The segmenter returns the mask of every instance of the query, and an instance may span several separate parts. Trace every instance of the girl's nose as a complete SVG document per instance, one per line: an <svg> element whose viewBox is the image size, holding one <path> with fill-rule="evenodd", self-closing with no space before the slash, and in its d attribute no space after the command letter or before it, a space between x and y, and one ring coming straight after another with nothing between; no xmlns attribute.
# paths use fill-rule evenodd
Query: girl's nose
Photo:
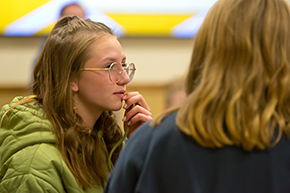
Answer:
<svg viewBox="0 0 290 193"><path fill-rule="evenodd" d="M121 74L121 78L119 82L116 84L124 85L128 84L130 82L130 78L128 74L127 75L127 70L125 69L124 68Z"/></svg>

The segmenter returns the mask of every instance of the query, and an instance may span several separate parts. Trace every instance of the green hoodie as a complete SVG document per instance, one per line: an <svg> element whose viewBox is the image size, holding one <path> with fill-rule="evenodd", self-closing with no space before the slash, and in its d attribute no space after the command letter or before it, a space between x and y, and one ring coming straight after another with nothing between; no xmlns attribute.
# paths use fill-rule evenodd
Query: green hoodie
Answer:
<svg viewBox="0 0 290 193"><path fill-rule="evenodd" d="M38 106L36 102L28 104L19 105L11 109L4 117L0 130L0 193L27 193L25 192L33 193L45 192L56 193L80 193L84 192L78 184L65 163L60 153L56 147L56 141L52 126L49 120L46 119L43 109ZM15 97L11 104L3 106L3 107L0 113L0 119L11 106L24 98L25 97ZM91 192L100 193L104 191L101 187L97 187L85 192Z"/></svg>

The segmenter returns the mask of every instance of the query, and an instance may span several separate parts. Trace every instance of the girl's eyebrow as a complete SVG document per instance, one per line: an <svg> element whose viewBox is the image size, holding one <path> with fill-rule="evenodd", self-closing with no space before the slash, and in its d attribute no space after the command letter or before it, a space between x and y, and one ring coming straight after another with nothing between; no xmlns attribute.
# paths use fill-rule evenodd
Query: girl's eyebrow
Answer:
<svg viewBox="0 0 290 193"><path fill-rule="evenodd" d="M116 58L112 58L108 57L110 58L105 58L101 61L108 61L113 62L117 59ZM125 56L122 60L122 61L126 61L126 57Z"/></svg>

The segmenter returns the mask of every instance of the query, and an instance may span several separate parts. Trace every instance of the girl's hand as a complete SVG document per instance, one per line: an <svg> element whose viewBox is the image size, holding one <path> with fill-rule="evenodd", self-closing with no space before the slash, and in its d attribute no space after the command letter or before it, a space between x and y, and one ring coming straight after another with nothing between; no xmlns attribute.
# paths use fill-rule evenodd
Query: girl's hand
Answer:
<svg viewBox="0 0 290 193"><path fill-rule="evenodd" d="M128 125L129 127L129 132L127 137L129 138L132 133L142 124L150 120L152 120L152 116L151 111L145 100L142 95L137 92L129 92L124 95L122 99L126 102L125 103L123 107L125 110L124 118L123 119L124 123L124 127L125 131Z"/></svg>

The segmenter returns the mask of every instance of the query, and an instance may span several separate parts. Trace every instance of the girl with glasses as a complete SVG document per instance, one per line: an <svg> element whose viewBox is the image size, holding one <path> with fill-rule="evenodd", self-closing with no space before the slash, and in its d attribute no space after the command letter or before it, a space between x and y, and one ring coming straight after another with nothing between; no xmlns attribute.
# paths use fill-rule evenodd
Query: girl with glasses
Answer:
<svg viewBox="0 0 290 193"><path fill-rule="evenodd" d="M106 25L88 20L84 20L77 17L63 17L55 25L49 36L33 72L34 80L32 87L33 95L26 97L15 97L11 104L4 105L0 114L1 119L0 136L0 165L1 169L0 176L0 192L78 192L101 192L106 182L107 177L117 159L123 143L124 137L129 137L134 130L145 122L152 119L150 109L142 96L137 92L126 93L126 86L132 79L136 69L133 63L127 64L126 57L116 36ZM123 131L118 125L112 112L122 109L123 102L126 109L124 119L125 136Z"/></svg>

